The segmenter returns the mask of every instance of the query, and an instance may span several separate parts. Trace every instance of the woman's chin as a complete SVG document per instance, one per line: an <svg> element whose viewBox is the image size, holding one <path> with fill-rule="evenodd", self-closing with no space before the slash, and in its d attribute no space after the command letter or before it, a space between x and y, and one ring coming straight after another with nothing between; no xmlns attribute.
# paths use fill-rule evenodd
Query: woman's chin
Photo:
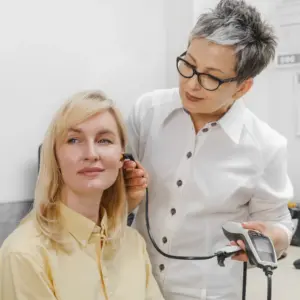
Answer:
<svg viewBox="0 0 300 300"><path fill-rule="evenodd" d="M72 187L71 189L75 191L79 194L84 195L99 193L100 194L112 186L114 182L109 181L105 182L103 180L99 180L98 178L96 179L80 181L77 185Z"/></svg>
<svg viewBox="0 0 300 300"><path fill-rule="evenodd" d="M100 182L102 183L91 181L89 181L86 185L84 189L88 192L92 191L97 192L97 191L102 192L107 189L111 186L111 184L107 184Z"/></svg>
<svg viewBox="0 0 300 300"><path fill-rule="evenodd" d="M183 101L183 106L186 111L192 114L204 114L208 113L208 110L205 104L204 103L194 102L193 102L186 100Z"/></svg>

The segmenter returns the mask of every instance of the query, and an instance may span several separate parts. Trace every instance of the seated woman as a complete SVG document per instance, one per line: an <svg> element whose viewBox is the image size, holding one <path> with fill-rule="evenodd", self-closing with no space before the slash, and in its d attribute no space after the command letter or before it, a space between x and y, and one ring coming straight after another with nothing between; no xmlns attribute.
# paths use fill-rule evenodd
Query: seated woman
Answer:
<svg viewBox="0 0 300 300"><path fill-rule="evenodd" d="M102 92L93 91L76 94L59 110L49 128L43 143L40 170L36 187L34 208L15 231L5 240L0 251L0 300L100 300L104 299L121 300L164 299L153 276L144 241L136 231L126 226L127 212L127 205L122 167L123 163L122 154L125 148L126 140L124 125L119 113Z"/></svg>

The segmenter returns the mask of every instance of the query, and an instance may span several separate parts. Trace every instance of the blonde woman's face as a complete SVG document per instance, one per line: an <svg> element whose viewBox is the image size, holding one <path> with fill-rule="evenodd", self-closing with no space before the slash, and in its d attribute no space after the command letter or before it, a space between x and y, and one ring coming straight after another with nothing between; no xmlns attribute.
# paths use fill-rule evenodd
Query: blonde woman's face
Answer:
<svg viewBox="0 0 300 300"><path fill-rule="evenodd" d="M121 155L123 151L116 121L114 117L109 111L105 111L94 116L73 128L69 129L66 139L57 147L56 152L64 183L66 187L71 189L74 193L85 194L103 191L113 185L118 175L119 170L122 166Z"/></svg>

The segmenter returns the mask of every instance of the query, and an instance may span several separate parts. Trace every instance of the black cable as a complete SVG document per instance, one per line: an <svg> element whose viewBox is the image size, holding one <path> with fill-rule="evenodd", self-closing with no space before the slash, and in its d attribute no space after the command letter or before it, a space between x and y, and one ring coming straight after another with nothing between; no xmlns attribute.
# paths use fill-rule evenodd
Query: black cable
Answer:
<svg viewBox="0 0 300 300"><path fill-rule="evenodd" d="M271 268L269 267L265 267L263 270L264 272L267 277L267 300L271 300L272 298L272 276L273 272Z"/></svg>
<svg viewBox="0 0 300 300"><path fill-rule="evenodd" d="M267 296L267 300L271 300L272 298L272 276L270 275L267 276L268 280L268 289Z"/></svg>
<svg viewBox="0 0 300 300"><path fill-rule="evenodd" d="M247 278L247 273L248 267L247 262L244 262L243 265L243 287L242 296L242 300L246 300L246 294Z"/></svg>
<svg viewBox="0 0 300 300"><path fill-rule="evenodd" d="M165 253L165 252L160 249L154 240L154 239L152 236L149 221L149 213L148 208L149 210L148 195L148 188L146 188L146 206L145 210L146 222L146 226L148 231L149 237L155 249L162 255L168 258L180 260L207 260L213 258L217 256L217 254L212 255L208 256L177 256Z"/></svg>
<svg viewBox="0 0 300 300"><path fill-rule="evenodd" d="M264 269L263 267L263 272L264 270L266 277L267 275L268 285L267 300L272 300L272 278L273 272L271 268L272 267L265 267Z"/></svg>

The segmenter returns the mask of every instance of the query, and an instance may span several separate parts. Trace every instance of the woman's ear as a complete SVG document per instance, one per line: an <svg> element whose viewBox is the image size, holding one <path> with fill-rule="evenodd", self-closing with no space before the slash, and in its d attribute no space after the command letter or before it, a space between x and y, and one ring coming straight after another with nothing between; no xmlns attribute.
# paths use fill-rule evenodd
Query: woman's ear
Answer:
<svg viewBox="0 0 300 300"><path fill-rule="evenodd" d="M236 92L233 96L233 99L236 100L242 97L243 96L249 91L253 84L253 78L250 78L241 83Z"/></svg>
<svg viewBox="0 0 300 300"><path fill-rule="evenodd" d="M120 158L120 163L119 168L122 168L124 164L124 152L122 152Z"/></svg>

